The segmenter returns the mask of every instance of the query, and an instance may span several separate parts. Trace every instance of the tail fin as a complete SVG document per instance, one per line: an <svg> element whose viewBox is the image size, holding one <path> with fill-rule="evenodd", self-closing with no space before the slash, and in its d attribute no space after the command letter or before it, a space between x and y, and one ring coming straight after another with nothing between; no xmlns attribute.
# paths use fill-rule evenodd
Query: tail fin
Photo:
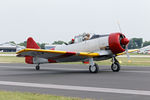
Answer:
<svg viewBox="0 0 150 100"><path fill-rule="evenodd" d="M34 41L32 37L29 37L27 40L27 47L25 48L27 48L40 49L40 48L36 42Z"/></svg>
<svg viewBox="0 0 150 100"><path fill-rule="evenodd" d="M40 49L40 48L36 42L34 41L32 37L29 37L27 40L27 44L26 48ZM25 62L29 64L33 64L34 62L33 61L33 57L32 56L28 56L26 57L25 58Z"/></svg>

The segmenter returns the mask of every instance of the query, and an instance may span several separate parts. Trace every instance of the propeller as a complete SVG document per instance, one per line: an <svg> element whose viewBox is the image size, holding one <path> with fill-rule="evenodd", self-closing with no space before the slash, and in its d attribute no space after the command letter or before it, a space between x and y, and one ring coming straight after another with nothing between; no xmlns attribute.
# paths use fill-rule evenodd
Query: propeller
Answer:
<svg viewBox="0 0 150 100"><path fill-rule="evenodd" d="M128 60L128 62L131 62L130 57L128 50L128 46L129 40L127 38L123 38L121 41L121 44L125 45L125 50ZM120 22L119 21L117 22L119 29L119 30L122 34L121 25L120 27Z"/></svg>
<svg viewBox="0 0 150 100"><path fill-rule="evenodd" d="M128 61L129 62L131 62L130 57L128 50L128 45L126 45L126 49L125 50L127 55Z"/></svg>
<svg viewBox="0 0 150 100"><path fill-rule="evenodd" d="M121 39L121 44L125 46L125 49L127 56L129 62L130 58L128 51L128 46L129 40L128 39L124 37L124 38Z"/></svg>

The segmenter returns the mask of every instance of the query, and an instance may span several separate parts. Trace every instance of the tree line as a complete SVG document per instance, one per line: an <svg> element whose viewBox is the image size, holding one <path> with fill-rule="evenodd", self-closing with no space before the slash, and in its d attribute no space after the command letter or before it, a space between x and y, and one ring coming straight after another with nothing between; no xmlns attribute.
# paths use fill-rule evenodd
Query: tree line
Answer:
<svg viewBox="0 0 150 100"><path fill-rule="evenodd" d="M143 38L133 38L131 39L130 40L130 41L128 45L128 48L131 49L136 49L144 47L150 45L150 41L144 41L143 43Z"/></svg>
<svg viewBox="0 0 150 100"><path fill-rule="evenodd" d="M27 41L22 42L18 44L17 44L13 41L10 41L10 43L17 45L22 46L26 47L27 43ZM45 45L49 43L41 43L41 44L37 42L38 45L41 49L45 49Z"/></svg>

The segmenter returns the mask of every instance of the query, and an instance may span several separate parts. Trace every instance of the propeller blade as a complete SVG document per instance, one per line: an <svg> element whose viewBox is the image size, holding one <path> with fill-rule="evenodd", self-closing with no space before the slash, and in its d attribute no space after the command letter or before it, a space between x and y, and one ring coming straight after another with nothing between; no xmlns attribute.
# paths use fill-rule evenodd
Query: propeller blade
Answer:
<svg viewBox="0 0 150 100"><path fill-rule="evenodd" d="M131 62L130 57L128 50L128 45L126 45L126 49L125 50L127 55L128 61L129 62Z"/></svg>
<svg viewBox="0 0 150 100"><path fill-rule="evenodd" d="M120 32L122 33L121 26L120 27L120 22L118 20L117 24Z"/></svg>

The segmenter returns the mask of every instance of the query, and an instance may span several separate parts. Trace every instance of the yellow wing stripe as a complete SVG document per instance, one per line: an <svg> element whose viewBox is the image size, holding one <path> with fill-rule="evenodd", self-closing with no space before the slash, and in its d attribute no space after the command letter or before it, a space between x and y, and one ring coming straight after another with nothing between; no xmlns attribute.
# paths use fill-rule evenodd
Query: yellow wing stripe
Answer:
<svg viewBox="0 0 150 100"><path fill-rule="evenodd" d="M93 57L100 56L100 54L98 53L82 52L77 53L75 52L71 52L63 51L51 50L37 49L33 49L28 48L21 50L16 53L17 54L19 54L30 51L41 52L50 53L63 54L68 54L66 53L74 55L81 56Z"/></svg>
<svg viewBox="0 0 150 100"><path fill-rule="evenodd" d="M93 57L100 56L99 53L90 53L84 52L80 52L80 54L78 55L83 56Z"/></svg>
<svg viewBox="0 0 150 100"><path fill-rule="evenodd" d="M17 54L19 54L25 52L32 51L41 52L52 53L56 53L65 54L67 52L65 51L60 51L50 50L38 49L30 49L26 48L26 49L21 50L16 53Z"/></svg>

